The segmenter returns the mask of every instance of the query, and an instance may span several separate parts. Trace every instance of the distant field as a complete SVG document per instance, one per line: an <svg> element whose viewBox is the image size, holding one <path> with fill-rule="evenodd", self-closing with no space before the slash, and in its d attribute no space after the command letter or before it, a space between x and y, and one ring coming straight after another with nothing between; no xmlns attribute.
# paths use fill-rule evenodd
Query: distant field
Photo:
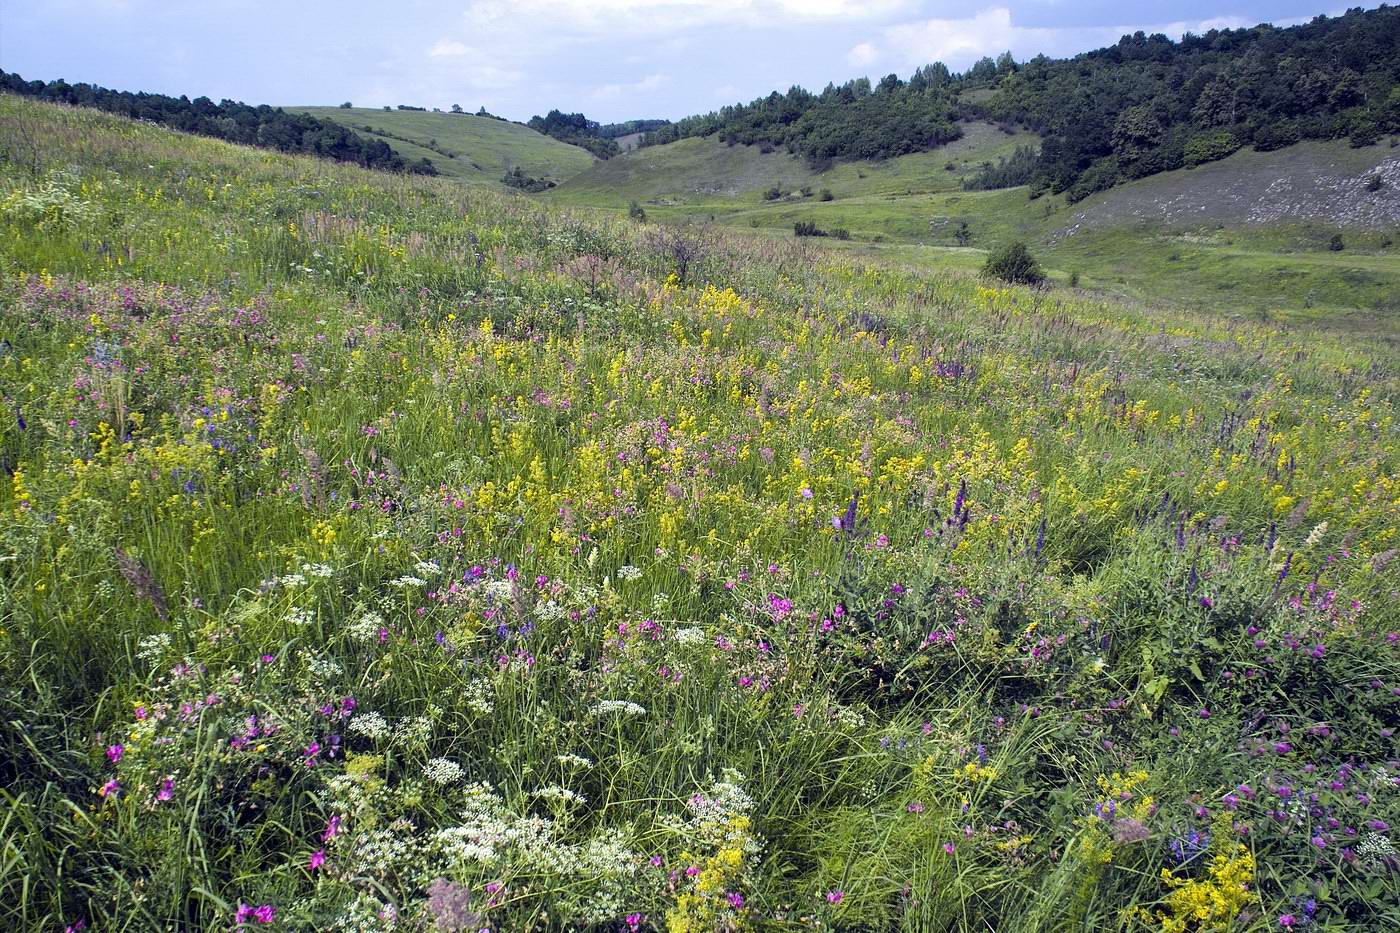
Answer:
<svg viewBox="0 0 1400 933"><path fill-rule="evenodd" d="M467 114L329 107L287 107L289 111L303 112L340 123L365 135L383 140L407 159L429 158L443 176L471 182L497 184L508 169L519 166L529 175L560 182L588 169L594 160L585 150L539 133L520 124Z"/></svg>
<svg viewBox="0 0 1400 933"><path fill-rule="evenodd" d="M764 153L757 147L727 144L715 138L692 138L661 146L642 148L592 166L549 195L564 203L602 207L625 206L629 199L676 213L726 211L748 207L783 208L809 199L800 196L802 186L811 186L813 200L824 187L836 198L902 197L922 193L960 190L962 177L974 171L981 163L1010 155L1016 146L1037 142L1032 134L1007 134L988 124L967 124L963 138L939 149L882 162L841 163L825 172L815 172L803 159L780 150ZM764 192L776 184L787 196L777 203L764 201Z"/></svg>
<svg viewBox="0 0 1400 933"><path fill-rule="evenodd" d="M1245 150L1217 163L1163 174L1112 189L1070 206L1061 195L1031 200L1025 187L981 192L962 191L962 181L984 161L993 161L1036 139L1030 134L1009 135L988 124L968 124L964 138L944 148L881 162L842 163L821 174L789 154L696 138L642 150L596 165L546 195L551 201L618 210L636 198L654 219L713 222L790 236L797 221L850 233L849 251L897 255L940 268L976 269L988 248L1012 239L1025 239L1061 281L1077 273L1082 287L1151 302L1185 305L1222 314L1318 319L1334 326L1377 328L1394 333L1400 322L1400 245L1384 245L1400 239L1400 152L1385 145L1353 150L1345 142L1307 143L1269 154ZM954 234L966 222L971 243L960 247ZM1331 235L1341 232L1344 250L1330 250ZM776 184L784 195L769 201L763 193Z"/></svg>

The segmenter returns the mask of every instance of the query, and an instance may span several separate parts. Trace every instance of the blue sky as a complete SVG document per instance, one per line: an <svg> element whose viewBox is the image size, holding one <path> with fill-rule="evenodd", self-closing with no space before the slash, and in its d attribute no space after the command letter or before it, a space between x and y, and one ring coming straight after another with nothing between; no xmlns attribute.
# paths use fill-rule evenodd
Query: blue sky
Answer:
<svg viewBox="0 0 1400 933"><path fill-rule="evenodd" d="M323 0L0 0L0 68L32 78L63 78L120 88L278 104L411 104L446 108L455 103L521 120L555 106L606 121L655 116L675 118L798 84L816 90L832 80L894 72L904 76L923 63L940 59L959 71L980 57L1010 49L1020 61L1042 51L1056 57L1101 46L1137 29L1171 35L1266 22L1284 24L1342 11L1337 0L877 0Z"/></svg>

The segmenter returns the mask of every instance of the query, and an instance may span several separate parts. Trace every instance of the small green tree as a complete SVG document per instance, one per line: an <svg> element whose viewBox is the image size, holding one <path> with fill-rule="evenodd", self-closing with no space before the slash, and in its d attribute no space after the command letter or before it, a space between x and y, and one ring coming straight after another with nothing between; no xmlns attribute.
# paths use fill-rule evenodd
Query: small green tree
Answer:
<svg viewBox="0 0 1400 933"><path fill-rule="evenodd" d="M1328 245L1329 251L1339 252L1344 250L1345 246L1342 235L1340 233L1332 235Z"/></svg>
<svg viewBox="0 0 1400 933"><path fill-rule="evenodd" d="M1025 243L1016 241L995 251L989 255L983 270L985 274L1009 283L1029 285L1038 285L1044 282L1045 274L1037 260L1033 257Z"/></svg>
<svg viewBox="0 0 1400 933"><path fill-rule="evenodd" d="M645 222L647 218L646 212L636 199L629 201L628 210L628 216L633 220L639 222Z"/></svg>
<svg viewBox="0 0 1400 933"><path fill-rule="evenodd" d="M972 237L969 225L966 221L961 221L954 232L954 238L958 245L964 247L968 246L971 241Z"/></svg>

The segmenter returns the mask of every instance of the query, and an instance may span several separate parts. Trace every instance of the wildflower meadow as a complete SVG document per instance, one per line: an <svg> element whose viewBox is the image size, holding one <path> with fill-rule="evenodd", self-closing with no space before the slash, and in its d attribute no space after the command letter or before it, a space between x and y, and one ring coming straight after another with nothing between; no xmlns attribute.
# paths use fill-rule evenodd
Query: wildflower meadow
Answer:
<svg viewBox="0 0 1400 933"><path fill-rule="evenodd" d="M794 241L575 214L456 183L234 147L96 113L0 96L0 136L33 140L33 159L0 162L0 920L4 930L711 931L1383 930L1400 928L1400 551L1400 356L1394 339L1191 312L878 263Z"/></svg>

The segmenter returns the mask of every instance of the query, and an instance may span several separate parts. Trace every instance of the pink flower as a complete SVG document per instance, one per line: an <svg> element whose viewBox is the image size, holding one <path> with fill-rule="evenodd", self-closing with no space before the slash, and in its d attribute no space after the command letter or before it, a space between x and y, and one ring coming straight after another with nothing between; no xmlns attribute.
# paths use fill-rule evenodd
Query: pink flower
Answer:
<svg viewBox="0 0 1400 933"><path fill-rule="evenodd" d="M116 795L120 792L120 785L116 778L112 778L97 790L99 796L105 798Z"/></svg>
<svg viewBox="0 0 1400 933"><path fill-rule="evenodd" d="M156 800L160 802L167 802L173 799L173 778L164 779L160 788L156 795Z"/></svg>
<svg viewBox="0 0 1400 933"><path fill-rule="evenodd" d="M630 933L636 933L639 929L644 919L643 915L636 912L626 914L625 921Z"/></svg>
<svg viewBox="0 0 1400 933"><path fill-rule="evenodd" d="M340 830L341 818L339 815L333 815L328 821L326 828L321 837L321 841L328 842L336 836Z"/></svg>
<svg viewBox="0 0 1400 933"><path fill-rule="evenodd" d="M738 910L743 908L744 904L744 899L741 893L735 892L730 892L726 895L726 899L732 909Z"/></svg>
<svg viewBox="0 0 1400 933"><path fill-rule="evenodd" d="M124 747L120 744L115 744L107 747L106 752L108 759L114 764L120 761L124 754Z"/></svg>
<svg viewBox="0 0 1400 933"><path fill-rule="evenodd" d="M256 907L240 902L236 910L234 921L237 926L247 925L250 921L260 924L272 924L275 919L275 907L270 904L261 905Z"/></svg>
<svg viewBox="0 0 1400 933"><path fill-rule="evenodd" d="M313 872L322 868L326 860L325 849L317 849L310 857L308 864L308 871Z"/></svg>
<svg viewBox="0 0 1400 933"><path fill-rule="evenodd" d="M825 896L827 901L834 905L839 905L844 898L844 892L840 890L832 890L827 892Z"/></svg>
<svg viewBox="0 0 1400 933"><path fill-rule="evenodd" d="M951 842L946 842L948 843L944 843L942 847L946 854L950 856L954 854L955 850L955 844Z"/></svg>

